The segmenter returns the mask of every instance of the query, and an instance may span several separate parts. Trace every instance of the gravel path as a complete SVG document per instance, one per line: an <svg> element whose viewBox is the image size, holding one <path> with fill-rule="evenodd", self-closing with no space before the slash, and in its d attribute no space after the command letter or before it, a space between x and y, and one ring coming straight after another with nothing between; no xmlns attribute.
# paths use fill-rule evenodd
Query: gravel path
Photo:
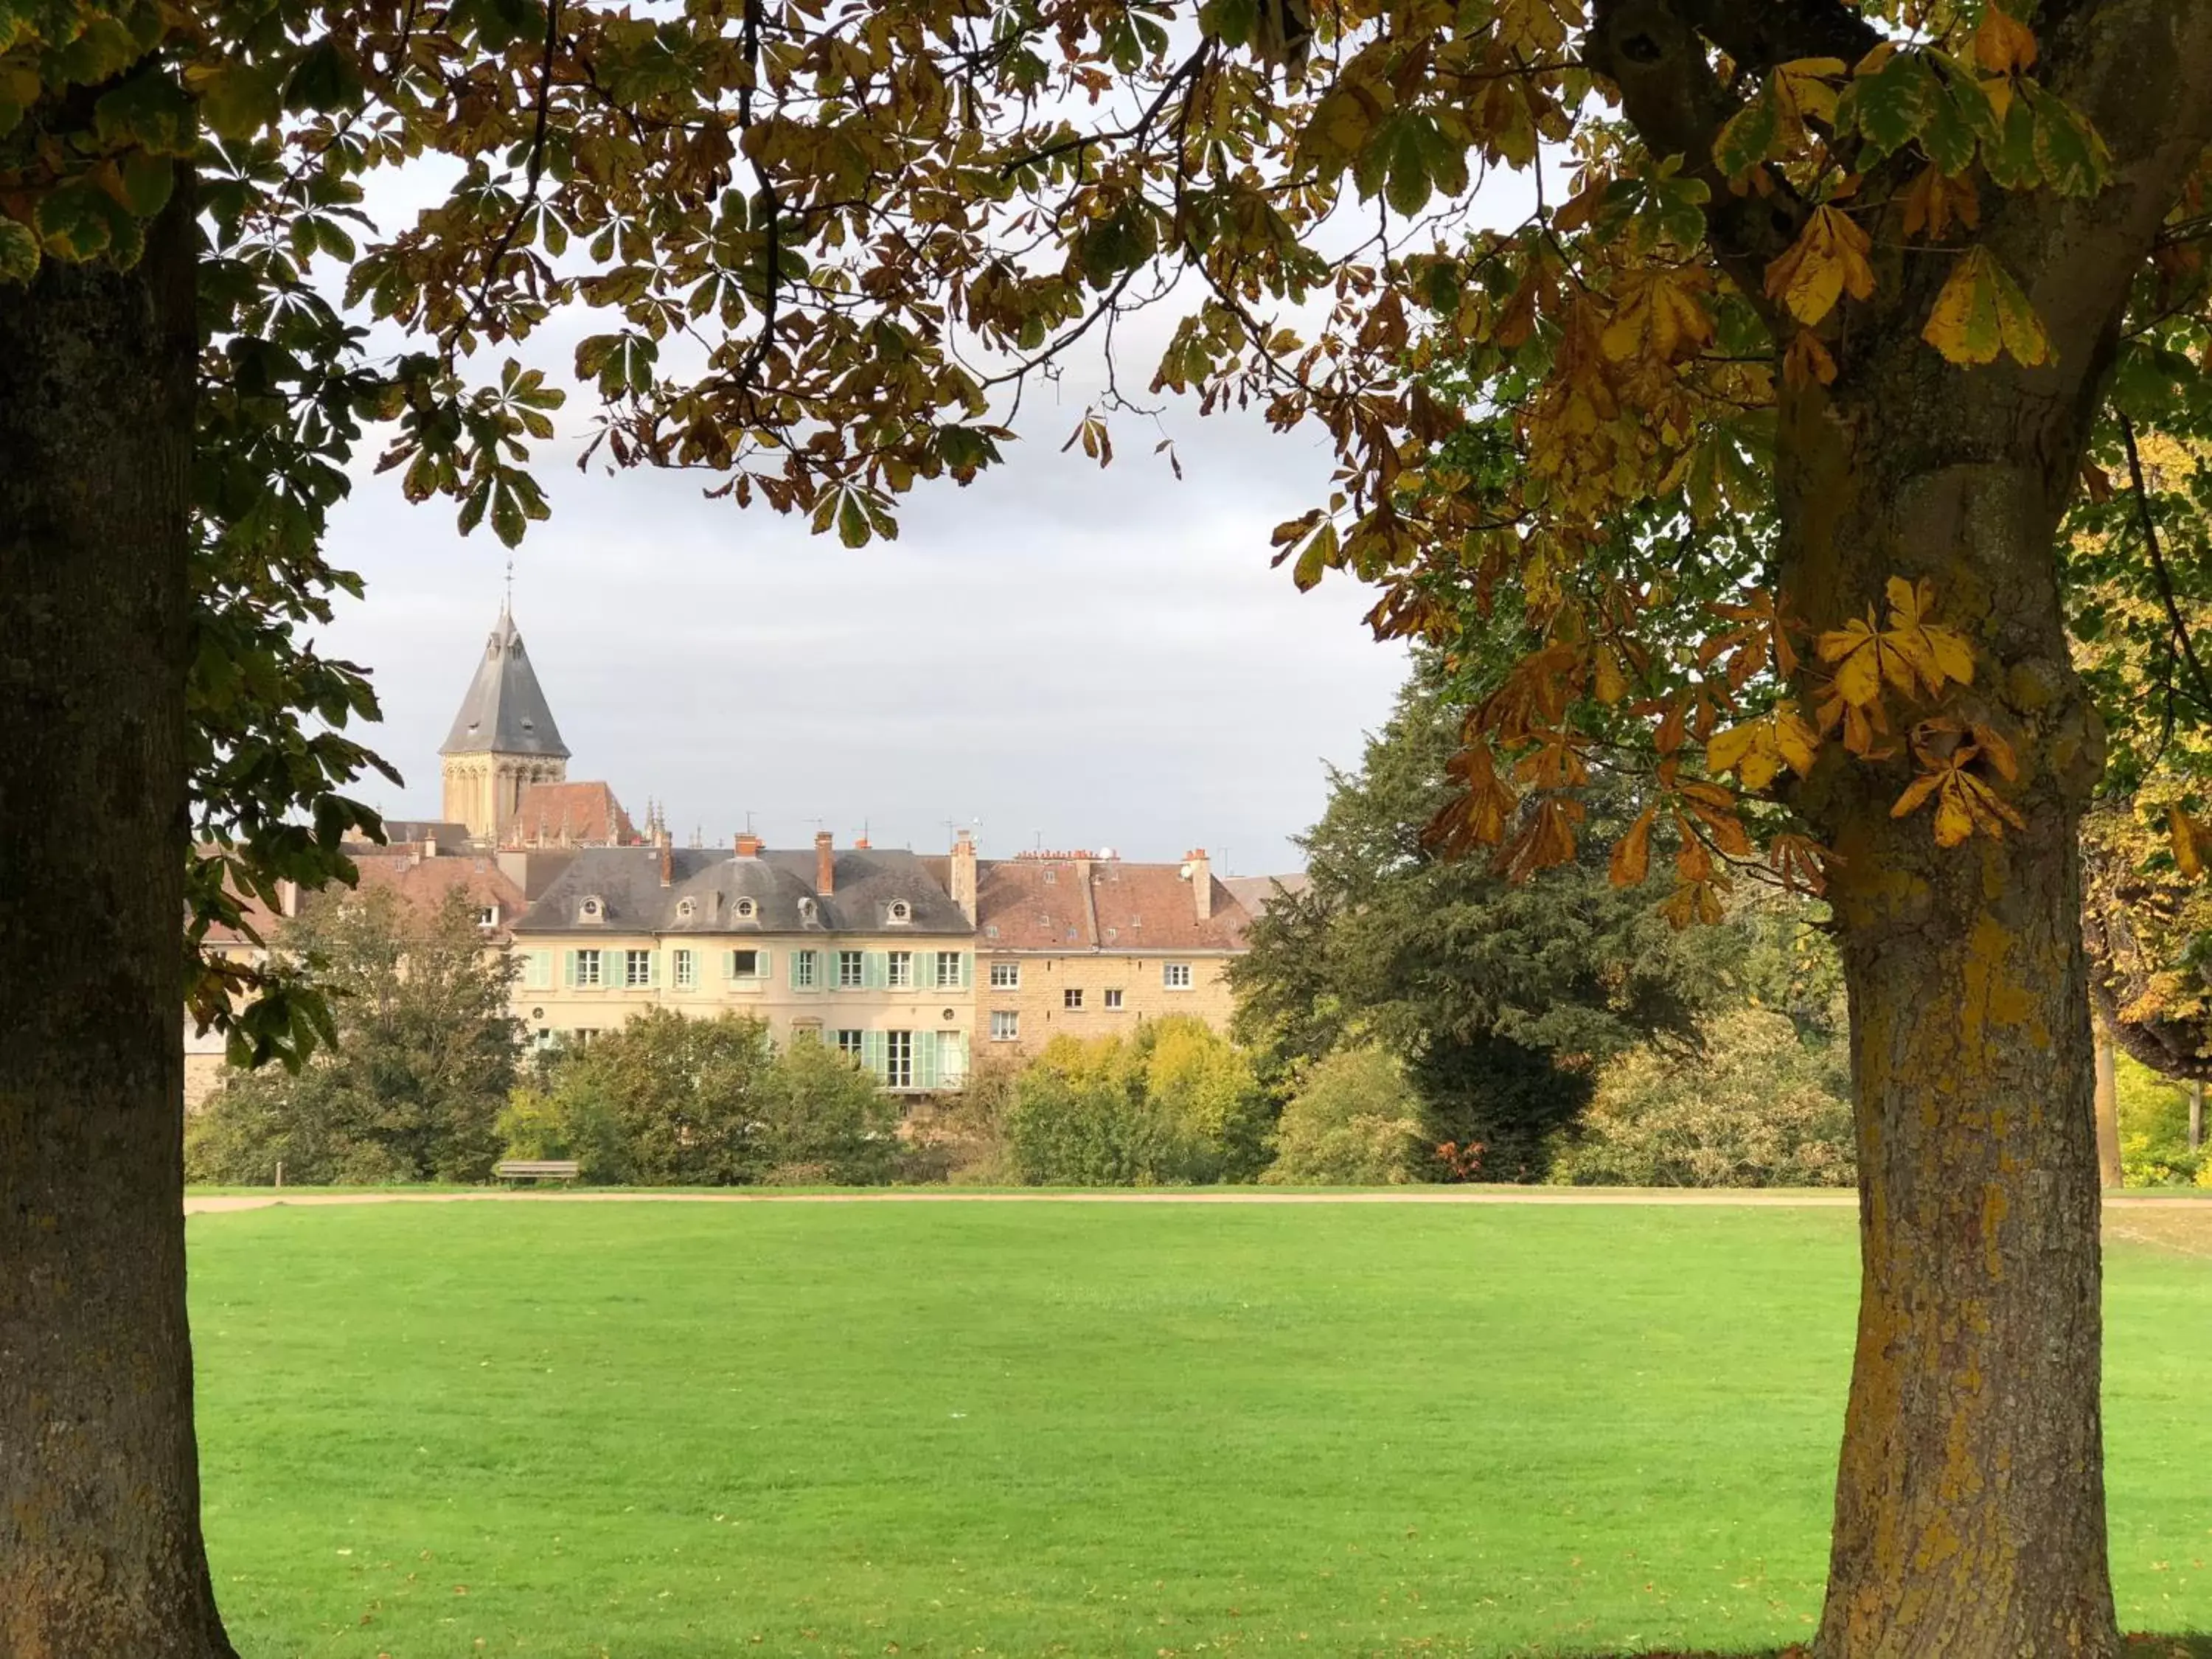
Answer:
<svg viewBox="0 0 2212 1659"><path fill-rule="evenodd" d="M360 1192L186 1196L185 1214L222 1213L275 1206L454 1202L784 1204L922 1203L1583 1205L1736 1207L1854 1208L1856 1196L1849 1191L1668 1190L1585 1188L1437 1188L1338 1193L1258 1189L1028 1193L894 1190L875 1193L782 1193L772 1191L659 1192L478 1191L452 1193ZM2132 1194L2106 1199L2106 1210L2196 1209L2212 1218L2212 1200Z"/></svg>

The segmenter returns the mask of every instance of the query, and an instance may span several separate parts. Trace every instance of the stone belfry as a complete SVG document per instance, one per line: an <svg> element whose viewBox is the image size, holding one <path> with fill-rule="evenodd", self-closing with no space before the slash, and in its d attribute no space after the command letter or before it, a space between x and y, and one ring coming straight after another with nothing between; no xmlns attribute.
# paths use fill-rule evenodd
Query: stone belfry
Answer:
<svg viewBox="0 0 2212 1659"><path fill-rule="evenodd" d="M447 739L441 748L445 820L465 824L474 840L495 846L503 842L525 791L533 783L564 781L569 750L564 746L508 608L504 605Z"/></svg>

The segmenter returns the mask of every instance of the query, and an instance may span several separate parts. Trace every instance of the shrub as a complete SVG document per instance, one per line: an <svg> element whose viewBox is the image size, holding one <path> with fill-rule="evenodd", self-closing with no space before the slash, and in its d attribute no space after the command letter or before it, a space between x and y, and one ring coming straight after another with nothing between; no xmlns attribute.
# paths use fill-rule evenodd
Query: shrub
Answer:
<svg viewBox="0 0 2212 1659"><path fill-rule="evenodd" d="M1270 1185L1322 1186L1395 1185L1409 1182L1418 1150L1420 1103L1398 1060L1377 1048L1365 1048L1332 1054L1312 1068L1285 1107L1272 1140L1276 1157L1259 1179Z"/></svg>
<svg viewBox="0 0 2212 1659"><path fill-rule="evenodd" d="M497 1128L505 1144L507 1158L526 1160L574 1159L579 1165L582 1180L597 1184L617 1184L629 1179L629 1152L623 1129L603 1097L588 1091L527 1086L515 1090L498 1121Z"/></svg>
<svg viewBox="0 0 2212 1659"><path fill-rule="evenodd" d="M1089 1186L1194 1184L1253 1177L1264 1162L1267 1119L1265 1097L1243 1054L1200 1022L1180 1017L1146 1024L1131 1038L1105 1037L1086 1042L1057 1036L1017 1080L1005 1123L1008 1158L1013 1175L1023 1183Z"/></svg>
<svg viewBox="0 0 2212 1659"><path fill-rule="evenodd" d="M2212 1158L2202 1149L2193 1152L2187 1146L2188 1085L2161 1076L2123 1051L2116 1056L2118 1115L2124 1186L2130 1187L2212 1185Z"/></svg>
<svg viewBox="0 0 2212 1659"><path fill-rule="evenodd" d="M881 1185L891 1180L899 1162L898 1106L854 1060L816 1040L797 1041L777 1056L750 1133L761 1181L777 1185Z"/></svg>
<svg viewBox="0 0 2212 1659"><path fill-rule="evenodd" d="M587 1047L562 1052L550 1067L548 1090L564 1121L575 1123L601 1117L617 1127L631 1179L651 1185L732 1185L752 1182L764 1171L763 1151L753 1139L752 1126L764 1115L774 1062L763 1021L726 1014L713 1019L691 1018L665 1008L642 1011L623 1026L601 1033Z"/></svg>
<svg viewBox="0 0 2212 1659"><path fill-rule="evenodd" d="M1666 1054L1647 1048L1632 1051L1604 1068L1581 1127L1564 1136L1553 1167L1553 1179L1580 1184L1723 1187L1848 1186L1856 1178L1849 1084L1834 1048L1805 1044L1790 1018L1762 1008L1746 1008L1717 1016L1706 1024L1697 1052Z"/></svg>

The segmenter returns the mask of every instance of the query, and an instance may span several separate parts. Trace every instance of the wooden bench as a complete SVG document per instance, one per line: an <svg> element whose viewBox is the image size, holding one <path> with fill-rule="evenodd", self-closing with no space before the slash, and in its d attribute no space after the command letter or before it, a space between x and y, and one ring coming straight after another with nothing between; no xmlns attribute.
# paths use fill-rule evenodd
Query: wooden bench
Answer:
<svg viewBox="0 0 2212 1659"><path fill-rule="evenodd" d="M580 1164L574 1160L507 1160L495 1164L493 1173L496 1178L512 1182L525 1180L538 1182L549 1180L572 1181L579 1177Z"/></svg>

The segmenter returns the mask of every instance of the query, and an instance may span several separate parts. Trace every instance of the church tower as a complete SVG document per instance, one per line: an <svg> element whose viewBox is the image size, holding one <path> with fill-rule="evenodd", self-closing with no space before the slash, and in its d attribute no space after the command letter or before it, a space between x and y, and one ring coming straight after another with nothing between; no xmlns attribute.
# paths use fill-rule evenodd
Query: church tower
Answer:
<svg viewBox="0 0 2212 1659"><path fill-rule="evenodd" d="M510 613L504 606L447 739L441 746L444 819L464 824L479 843L503 843L525 790L536 782L564 782L569 750L563 744Z"/></svg>

